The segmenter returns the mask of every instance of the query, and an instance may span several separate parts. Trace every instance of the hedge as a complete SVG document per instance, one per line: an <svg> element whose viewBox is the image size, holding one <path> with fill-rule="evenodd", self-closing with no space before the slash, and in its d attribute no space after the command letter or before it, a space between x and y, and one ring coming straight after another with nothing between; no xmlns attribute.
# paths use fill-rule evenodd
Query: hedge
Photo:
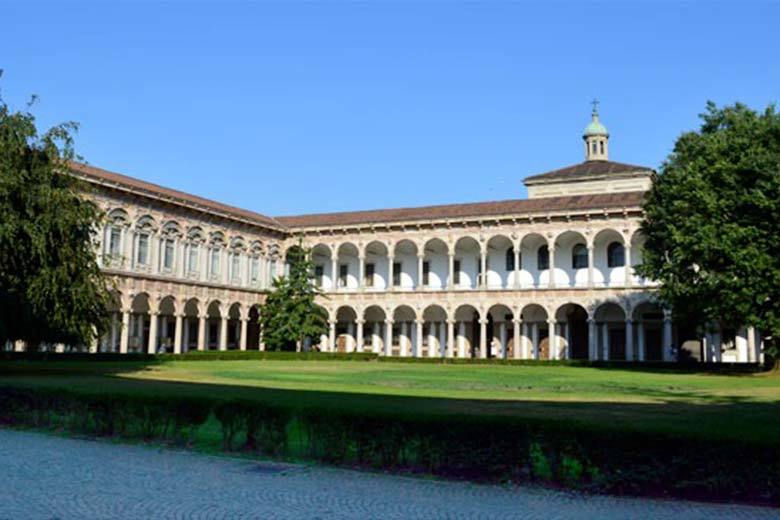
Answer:
<svg viewBox="0 0 780 520"><path fill-rule="evenodd" d="M596 430L569 421L496 417L389 415L379 410L369 414L350 411L274 405L257 401L154 397L125 394L94 395L72 391L36 389L21 387L0 387L0 424L22 427L53 428L73 433L168 443L192 447L196 431L212 418L220 425L222 449L257 455L318 461L326 463L491 482L538 482L588 491L638 495L656 495L780 504L780 453L773 438L762 444L701 440L628 431Z"/></svg>

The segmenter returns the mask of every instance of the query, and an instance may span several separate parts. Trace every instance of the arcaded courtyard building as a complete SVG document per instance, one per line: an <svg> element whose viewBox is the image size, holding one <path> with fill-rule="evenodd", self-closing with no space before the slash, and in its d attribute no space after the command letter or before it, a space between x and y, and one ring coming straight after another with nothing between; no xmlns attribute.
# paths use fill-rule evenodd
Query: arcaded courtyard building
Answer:
<svg viewBox="0 0 780 520"><path fill-rule="evenodd" d="M343 352L373 352L387 356L475 358L672 361L682 352L707 361L758 361L761 352L757 332L741 327L696 338L674 322L672 313L653 300L654 282L637 277L631 266L642 262L641 203L655 173L651 168L609 161L609 134L594 111L583 136L585 162L526 178L529 199L282 217L273 218L89 166L74 163L72 172L94 188L89 192L109 217L100 237L99 261L116 285L112 332L91 349L115 352L181 352L212 349L263 349L262 334L255 318L273 278L285 274L285 254L302 237L316 264L313 280L327 295L321 302L329 317L330 333L306 342L301 348Z"/></svg>

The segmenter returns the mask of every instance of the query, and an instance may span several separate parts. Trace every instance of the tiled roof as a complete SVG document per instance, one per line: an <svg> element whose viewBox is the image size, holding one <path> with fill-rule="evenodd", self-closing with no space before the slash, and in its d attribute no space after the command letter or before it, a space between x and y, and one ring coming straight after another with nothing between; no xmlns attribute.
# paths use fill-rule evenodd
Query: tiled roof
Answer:
<svg viewBox="0 0 780 520"><path fill-rule="evenodd" d="M651 173L654 169L644 166L634 165L610 161L594 160L581 163L544 173L526 177L525 184L533 184L537 182L577 180L578 179L611 175L616 175L641 172L644 173Z"/></svg>
<svg viewBox="0 0 780 520"><path fill-rule="evenodd" d="M472 217L484 217L514 215L518 216L553 211L597 210L615 208L634 208L641 204L645 192L624 192L528 199L523 199L476 203L455 204L421 207L375 210L276 217L277 221L292 228L305 227L320 227L427 220L454 219Z"/></svg>
<svg viewBox="0 0 780 520"><path fill-rule="evenodd" d="M122 186L171 200L172 202L203 207L203 208L253 222L257 224L277 228L283 228L284 226L271 217L247 210L224 204L215 201L161 186L124 175L81 163L72 162L70 166L74 173L101 181Z"/></svg>

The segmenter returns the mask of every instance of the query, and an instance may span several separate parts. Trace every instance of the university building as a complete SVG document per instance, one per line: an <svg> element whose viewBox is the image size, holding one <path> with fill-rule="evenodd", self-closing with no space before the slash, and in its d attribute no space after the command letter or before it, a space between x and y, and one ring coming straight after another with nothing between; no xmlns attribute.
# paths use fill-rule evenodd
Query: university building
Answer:
<svg viewBox="0 0 780 520"><path fill-rule="evenodd" d="M525 178L528 199L281 217L274 218L82 164L73 164L73 173L91 185L90 193L109 218L100 238L99 264L116 285L112 331L91 349L112 352L180 352L214 349L264 349L256 317L273 278L284 274L286 251L302 237L316 264L314 279L327 296L321 302L329 317L329 333L306 342L301 348L343 352L374 352L387 356L475 358L672 361L685 354L706 361L754 362L760 359L760 334L746 327L715 331L699 339L654 300L655 282L638 277L632 267L642 261L641 202L655 172L651 168L609 161L609 136L595 109L583 135L585 162Z"/></svg>

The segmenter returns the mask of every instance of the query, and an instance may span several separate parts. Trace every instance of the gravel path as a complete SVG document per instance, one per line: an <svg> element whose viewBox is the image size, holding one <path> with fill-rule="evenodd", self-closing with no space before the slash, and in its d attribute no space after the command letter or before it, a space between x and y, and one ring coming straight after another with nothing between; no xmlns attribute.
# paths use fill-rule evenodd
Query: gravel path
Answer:
<svg viewBox="0 0 780 520"><path fill-rule="evenodd" d="M247 461L129 445L119 445L0 429L0 519L40 519L265 518L392 518L407 519L420 518L637 519L700 519L780 518L780 510L744 506L595 496L583 496L541 489L475 485L467 483L426 480L311 466Z"/></svg>

